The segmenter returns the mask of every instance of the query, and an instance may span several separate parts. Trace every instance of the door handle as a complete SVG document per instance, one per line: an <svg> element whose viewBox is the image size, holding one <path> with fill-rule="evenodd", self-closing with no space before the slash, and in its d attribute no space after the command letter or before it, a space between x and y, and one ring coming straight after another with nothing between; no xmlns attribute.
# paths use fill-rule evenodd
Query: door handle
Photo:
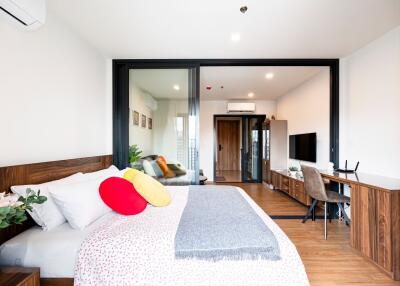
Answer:
<svg viewBox="0 0 400 286"><path fill-rule="evenodd" d="M221 144L220 145L219 143L218 149L220 152L223 148Z"/></svg>

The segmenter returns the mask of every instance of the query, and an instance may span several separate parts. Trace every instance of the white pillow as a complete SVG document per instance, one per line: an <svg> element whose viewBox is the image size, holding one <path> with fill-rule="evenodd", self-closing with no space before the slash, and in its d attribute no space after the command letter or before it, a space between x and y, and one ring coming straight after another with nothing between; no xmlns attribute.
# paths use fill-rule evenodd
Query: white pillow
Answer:
<svg viewBox="0 0 400 286"><path fill-rule="evenodd" d="M39 225L46 231L50 230L65 222L65 218L56 205L52 199L49 192L49 187L57 185L65 185L71 183L84 181L85 179L83 173L78 173L62 179L35 185L26 185L12 186L11 189L12 192L21 196L26 196L26 189L30 188L36 192L40 189L40 194L47 197L47 201L42 204L32 204L32 212L28 211L28 212L36 223Z"/></svg>
<svg viewBox="0 0 400 286"><path fill-rule="evenodd" d="M112 210L102 200L99 193L99 187L101 183L106 177L96 179L67 185L55 185L50 187L49 191L53 199L73 229L83 229L94 221Z"/></svg>
<svg viewBox="0 0 400 286"><path fill-rule="evenodd" d="M91 180L99 178L103 178L103 179L114 176L118 176L119 172L120 172L118 168L116 166L112 165L109 168L100 170L95 172L85 173L84 176L85 176L87 180Z"/></svg>
<svg viewBox="0 0 400 286"><path fill-rule="evenodd" d="M146 160L143 160L143 168L146 174L153 177L156 177L156 174L152 166L150 161Z"/></svg>

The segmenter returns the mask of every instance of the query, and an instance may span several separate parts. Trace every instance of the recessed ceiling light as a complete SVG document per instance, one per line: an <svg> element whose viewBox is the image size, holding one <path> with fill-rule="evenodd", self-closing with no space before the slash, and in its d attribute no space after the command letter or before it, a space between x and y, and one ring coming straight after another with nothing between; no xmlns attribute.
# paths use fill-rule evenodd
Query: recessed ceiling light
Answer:
<svg viewBox="0 0 400 286"><path fill-rule="evenodd" d="M180 91L180 86L176 84L173 86L173 89L178 91L179 89Z"/></svg>
<svg viewBox="0 0 400 286"><path fill-rule="evenodd" d="M239 33L232 33L231 35L231 39L233 42L237 42L240 41L240 37L241 38Z"/></svg>
<svg viewBox="0 0 400 286"><path fill-rule="evenodd" d="M272 72L268 73L265 75L266 79L270 79L274 78L274 73L270 73Z"/></svg>
<svg viewBox="0 0 400 286"><path fill-rule="evenodd" d="M254 93L250 92L249 94L248 92L248 97L252 98L254 95Z"/></svg>

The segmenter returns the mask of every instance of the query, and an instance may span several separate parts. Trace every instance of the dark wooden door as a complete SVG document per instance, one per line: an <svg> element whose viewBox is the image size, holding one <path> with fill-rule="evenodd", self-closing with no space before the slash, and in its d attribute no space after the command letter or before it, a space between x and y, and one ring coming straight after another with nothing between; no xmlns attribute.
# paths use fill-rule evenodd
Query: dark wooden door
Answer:
<svg viewBox="0 0 400 286"><path fill-rule="evenodd" d="M240 170L240 120L218 120L217 123L217 170L221 171L232 170Z"/></svg>

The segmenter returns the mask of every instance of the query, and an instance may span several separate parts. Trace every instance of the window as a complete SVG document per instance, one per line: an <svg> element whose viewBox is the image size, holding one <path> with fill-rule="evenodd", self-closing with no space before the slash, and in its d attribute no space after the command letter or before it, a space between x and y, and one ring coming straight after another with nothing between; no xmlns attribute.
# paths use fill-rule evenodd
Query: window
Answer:
<svg viewBox="0 0 400 286"><path fill-rule="evenodd" d="M181 114L176 117L176 124L177 156L177 160L185 166L190 168L188 164L188 145L187 134L188 118L187 114Z"/></svg>

